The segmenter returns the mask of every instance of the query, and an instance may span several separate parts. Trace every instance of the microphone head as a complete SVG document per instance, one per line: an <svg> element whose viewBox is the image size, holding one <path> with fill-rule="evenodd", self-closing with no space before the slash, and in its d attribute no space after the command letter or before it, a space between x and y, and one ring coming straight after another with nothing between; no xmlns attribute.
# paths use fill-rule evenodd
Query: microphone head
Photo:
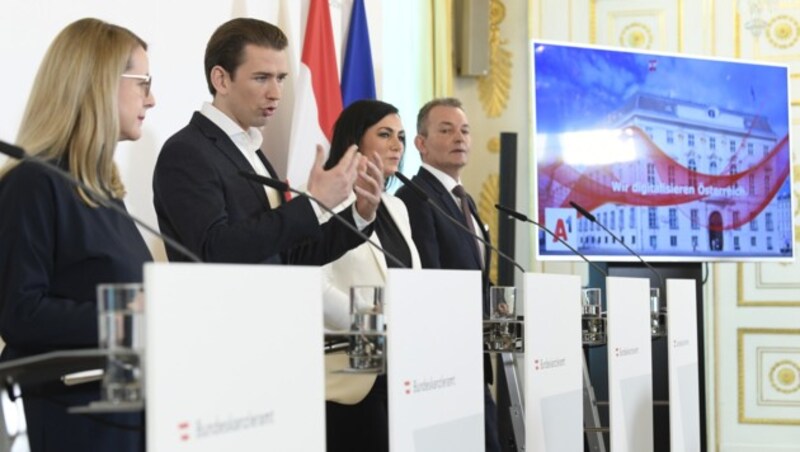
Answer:
<svg viewBox="0 0 800 452"><path fill-rule="evenodd" d="M239 171L239 175L251 181L265 185L275 189L282 192L290 191L289 185L282 181L275 179L259 175L255 173L241 170L243 171Z"/></svg>
<svg viewBox="0 0 800 452"><path fill-rule="evenodd" d="M410 179L406 176L400 171L395 171L394 176L398 178L404 185L409 185L411 184Z"/></svg>
<svg viewBox="0 0 800 452"><path fill-rule="evenodd" d="M23 160L26 156L25 151L21 148L17 146L1 141L0 142L0 153L8 156L14 159Z"/></svg>
<svg viewBox="0 0 800 452"><path fill-rule="evenodd" d="M587 210L573 201L569 201L569 204L585 217L590 221L592 222L596 222L596 217Z"/></svg>
<svg viewBox="0 0 800 452"><path fill-rule="evenodd" d="M495 208L518 220L526 222L529 221L528 217L523 214L516 211L507 207L503 206L499 204L495 204Z"/></svg>

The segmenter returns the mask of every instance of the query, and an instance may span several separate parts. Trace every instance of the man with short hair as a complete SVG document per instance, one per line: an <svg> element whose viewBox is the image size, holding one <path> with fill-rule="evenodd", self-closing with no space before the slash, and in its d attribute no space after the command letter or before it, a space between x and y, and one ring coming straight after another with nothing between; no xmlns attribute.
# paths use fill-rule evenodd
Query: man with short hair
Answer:
<svg viewBox="0 0 800 452"><path fill-rule="evenodd" d="M363 239L335 220L321 223L322 211L304 196L287 201L275 190L243 178L239 173L243 171L275 178L276 173L260 149L263 139L260 130L276 112L288 69L287 38L278 27L257 19L239 18L226 22L215 31L207 45L205 57L205 74L213 102L204 104L199 112L195 112L189 124L166 141L158 157L153 180L154 202L161 232L176 239L207 262L261 263L281 263L321 265L334 260L362 243ZM352 208L344 211L341 215L360 229L370 229L384 186L380 159L368 162L352 147L337 166L327 171L323 169L325 151L318 145L316 160L309 177L307 192L329 208L338 205L355 189L357 197ZM186 260L183 256L168 248L170 260ZM357 177L363 178L367 189L353 185Z"/></svg>
<svg viewBox="0 0 800 452"><path fill-rule="evenodd" d="M422 166L411 182L425 191L431 201L436 203L453 217L462 220L463 224L488 241L489 237L483 224L478 215L476 206L461 184L460 175L467 163L470 149L470 126L460 100L453 98L439 98L429 102L420 109L417 119L417 135L414 142L421 155ZM407 205L413 238L419 252L423 268L482 270L483 282L484 313L489 311L486 307L489 283L488 278L490 254L483 244L436 211L408 187L401 187L396 194ZM486 451L499 451L496 407L486 386L485 394ZM484 361L485 382L492 384L492 371L488 355Z"/></svg>

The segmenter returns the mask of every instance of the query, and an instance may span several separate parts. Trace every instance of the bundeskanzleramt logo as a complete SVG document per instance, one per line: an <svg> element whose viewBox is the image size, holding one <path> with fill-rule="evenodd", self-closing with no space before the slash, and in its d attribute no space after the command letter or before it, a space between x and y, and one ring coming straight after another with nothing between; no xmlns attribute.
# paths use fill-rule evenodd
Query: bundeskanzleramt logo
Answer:
<svg viewBox="0 0 800 452"><path fill-rule="evenodd" d="M191 439L190 432L190 423L185 421L178 423L178 425L179 437L181 441L187 441Z"/></svg>
<svg viewBox="0 0 800 452"><path fill-rule="evenodd" d="M673 348L681 348L689 345L691 340L687 339L683 339L681 340L673 340Z"/></svg>
<svg viewBox="0 0 800 452"><path fill-rule="evenodd" d="M534 359L534 370L537 371L543 370L552 369L563 367L567 365L566 358L560 357L562 358L555 358L551 359L539 358Z"/></svg>
<svg viewBox="0 0 800 452"><path fill-rule="evenodd" d="M457 384L455 376L446 377L417 379L403 380L403 390L404 394L409 395L425 392L437 391L453 387Z"/></svg>
<svg viewBox="0 0 800 452"><path fill-rule="evenodd" d="M211 421L207 420L199 419L193 423L188 421L182 421L178 423L178 431L179 439L183 442L189 441L193 438L197 440L227 434L237 433L241 431L262 428L274 424L274 411L269 411L263 413L249 414L242 416L230 416L224 419L215 419Z"/></svg>
<svg viewBox="0 0 800 452"><path fill-rule="evenodd" d="M635 355L639 353L639 348L637 347L616 347L615 350L615 356L618 357L622 357Z"/></svg>

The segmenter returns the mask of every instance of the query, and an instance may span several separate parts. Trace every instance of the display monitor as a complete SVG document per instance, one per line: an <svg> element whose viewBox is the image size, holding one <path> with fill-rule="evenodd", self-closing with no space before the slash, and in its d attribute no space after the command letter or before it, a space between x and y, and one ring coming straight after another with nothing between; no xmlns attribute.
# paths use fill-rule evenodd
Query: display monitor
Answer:
<svg viewBox="0 0 800 452"><path fill-rule="evenodd" d="M638 260L597 223L609 229L617 238L646 259L656 261L793 260L794 240L791 181L789 68L778 64L533 41L531 45L532 79L532 188L535 217L557 236L594 260ZM537 257L544 259L578 259L571 250L542 230L535 230ZM583 207L596 222L579 213L570 203Z"/></svg>

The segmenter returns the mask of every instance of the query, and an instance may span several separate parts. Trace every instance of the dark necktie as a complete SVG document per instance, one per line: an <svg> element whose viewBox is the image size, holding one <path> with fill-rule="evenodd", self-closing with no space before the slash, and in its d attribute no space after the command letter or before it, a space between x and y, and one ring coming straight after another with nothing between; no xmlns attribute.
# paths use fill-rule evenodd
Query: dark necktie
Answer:
<svg viewBox="0 0 800 452"><path fill-rule="evenodd" d="M472 215L468 199L468 195L462 185L456 185L452 190L452 192L460 201L461 210L467 225L474 235L478 237L478 235ZM476 238L475 243L479 258L481 270L484 266L482 255L480 252L480 247L481 245Z"/></svg>

